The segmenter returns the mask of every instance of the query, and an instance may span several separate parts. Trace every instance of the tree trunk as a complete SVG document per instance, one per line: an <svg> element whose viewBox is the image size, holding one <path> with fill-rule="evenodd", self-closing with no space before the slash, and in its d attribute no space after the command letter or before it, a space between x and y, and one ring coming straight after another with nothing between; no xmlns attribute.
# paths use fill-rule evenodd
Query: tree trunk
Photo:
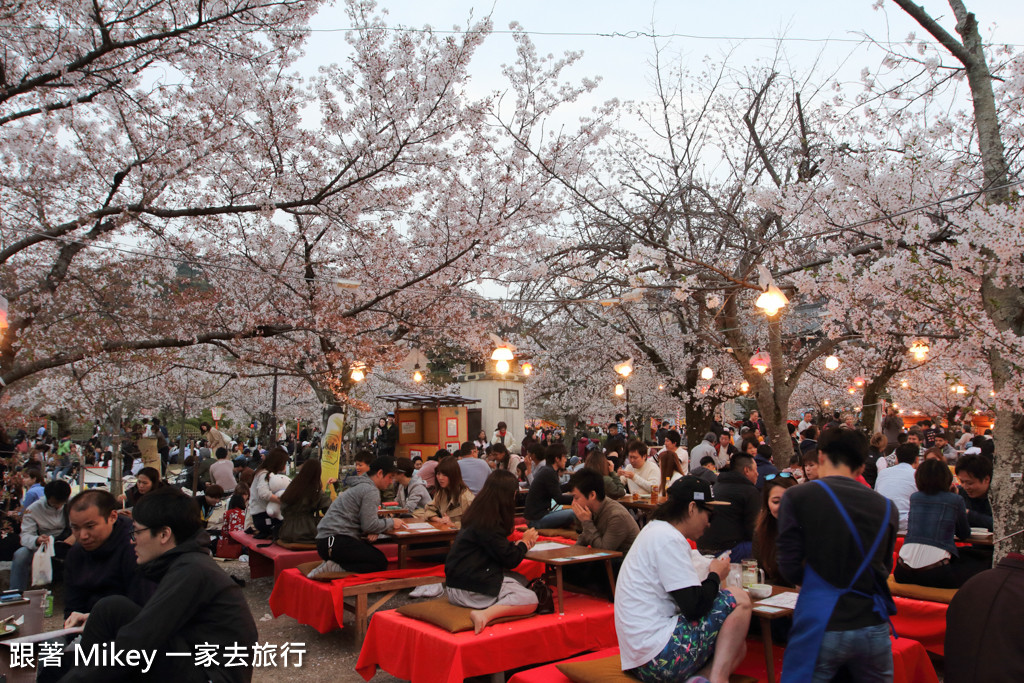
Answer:
<svg viewBox="0 0 1024 683"><path fill-rule="evenodd" d="M880 400L880 396L885 390L888 383L899 370L899 364L887 361L878 374L872 381L865 386L862 408L862 423L866 428L869 434L873 432Z"/></svg>

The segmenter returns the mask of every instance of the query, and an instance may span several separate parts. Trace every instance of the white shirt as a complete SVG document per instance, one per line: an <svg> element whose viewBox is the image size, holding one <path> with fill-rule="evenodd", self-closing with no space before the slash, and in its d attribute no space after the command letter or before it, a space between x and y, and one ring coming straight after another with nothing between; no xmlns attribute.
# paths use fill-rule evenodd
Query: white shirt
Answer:
<svg viewBox="0 0 1024 683"><path fill-rule="evenodd" d="M675 454L681 465L684 472L689 472L689 456L687 450L681 447L677 447ZM658 462L660 463L662 454L668 452L668 449L664 448L658 452Z"/></svg>
<svg viewBox="0 0 1024 683"><path fill-rule="evenodd" d="M803 431L812 426L813 423L802 420L798 425L796 434L798 435L802 434Z"/></svg>
<svg viewBox="0 0 1024 683"><path fill-rule="evenodd" d="M631 479L627 477L621 477L623 483L627 488L628 493L633 494L650 494L652 485L657 485L660 478L660 468L651 459L645 459L645 462L639 471L633 469L632 465L627 463L624 468L627 471L634 472L634 477Z"/></svg>
<svg viewBox="0 0 1024 683"><path fill-rule="evenodd" d="M899 525L899 532L906 534L911 495L918 490L914 478L915 470L909 463L898 463L879 472L876 482L875 491L893 502L897 508L900 516Z"/></svg>
<svg viewBox="0 0 1024 683"><path fill-rule="evenodd" d="M628 670L649 662L662 651L669 641L676 626L679 609L670 591L701 585L691 558L691 548L683 535L668 522L657 520L649 523L640 531L622 565L616 586L614 615L622 668Z"/></svg>

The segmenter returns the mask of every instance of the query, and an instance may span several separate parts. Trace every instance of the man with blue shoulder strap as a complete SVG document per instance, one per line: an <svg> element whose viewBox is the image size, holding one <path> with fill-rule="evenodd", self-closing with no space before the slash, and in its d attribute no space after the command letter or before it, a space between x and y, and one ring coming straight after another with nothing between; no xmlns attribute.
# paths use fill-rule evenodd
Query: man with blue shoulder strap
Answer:
<svg viewBox="0 0 1024 683"><path fill-rule="evenodd" d="M780 507L777 559L782 576L801 588L783 664L782 683L828 683L840 669L846 669L858 683L891 682L893 674L889 616L896 612L886 581L892 569L894 543L898 533L899 514L891 502L854 479L868 455L868 440L862 432L839 427L824 432L819 441L819 479L786 490Z"/></svg>

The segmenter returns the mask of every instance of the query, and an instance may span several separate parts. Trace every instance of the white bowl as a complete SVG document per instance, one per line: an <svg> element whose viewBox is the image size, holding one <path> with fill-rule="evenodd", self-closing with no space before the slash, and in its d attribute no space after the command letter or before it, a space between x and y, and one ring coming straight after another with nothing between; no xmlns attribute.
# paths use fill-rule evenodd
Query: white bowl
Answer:
<svg viewBox="0 0 1024 683"><path fill-rule="evenodd" d="M751 597L756 600L764 599L770 597L772 593L772 586L767 584L751 584L747 589Z"/></svg>

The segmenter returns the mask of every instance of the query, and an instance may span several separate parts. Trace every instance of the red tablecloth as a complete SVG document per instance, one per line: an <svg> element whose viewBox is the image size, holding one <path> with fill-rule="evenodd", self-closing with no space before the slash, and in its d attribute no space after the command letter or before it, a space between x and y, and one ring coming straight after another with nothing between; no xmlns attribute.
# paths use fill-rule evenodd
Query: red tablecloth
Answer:
<svg viewBox="0 0 1024 683"><path fill-rule="evenodd" d="M329 582L318 582L303 577L297 569L287 569L278 576L269 600L269 605L275 617L285 614L294 618L300 623L311 626L322 634L341 627L344 622L344 588L387 579L424 576L444 576L444 565L436 565L432 567L385 571L355 575Z"/></svg>
<svg viewBox="0 0 1024 683"><path fill-rule="evenodd" d="M912 639L921 643L928 651L940 655L944 655L944 642L946 631L946 620L947 604L893 596L898 613L891 617L894 630L899 637Z"/></svg>
<svg viewBox="0 0 1024 683"><path fill-rule="evenodd" d="M938 678L923 646L915 641L904 638L892 640L893 647L894 673L893 683L938 683ZM767 674L763 652L763 646L760 640L747 639L747 653L743 661L737 669L736 673L754 677L761 681L767 681ZM569 679L558 670L555 663L516 673L507 683L569 683ZM571 661L585 661L610 656L618 653L618 646L574 657ZM781 671L782 647L774 647L775 655L776 672Z"/></svg>
<svg viewBox="0 0 1024 683"><path fill-rule="evenodd" d="M376 613L372 619L355 669L367 680L372 678L378 667L399 678L415 683L460 682L466 677L491 674L536 663L560 660L586 650L609 647L616 643L612 604L604 600L567 593L565 614L541 615L522 620L491 625L479 635L469 632L452 634L432 625L404 616L393 610Z"/></svg>

